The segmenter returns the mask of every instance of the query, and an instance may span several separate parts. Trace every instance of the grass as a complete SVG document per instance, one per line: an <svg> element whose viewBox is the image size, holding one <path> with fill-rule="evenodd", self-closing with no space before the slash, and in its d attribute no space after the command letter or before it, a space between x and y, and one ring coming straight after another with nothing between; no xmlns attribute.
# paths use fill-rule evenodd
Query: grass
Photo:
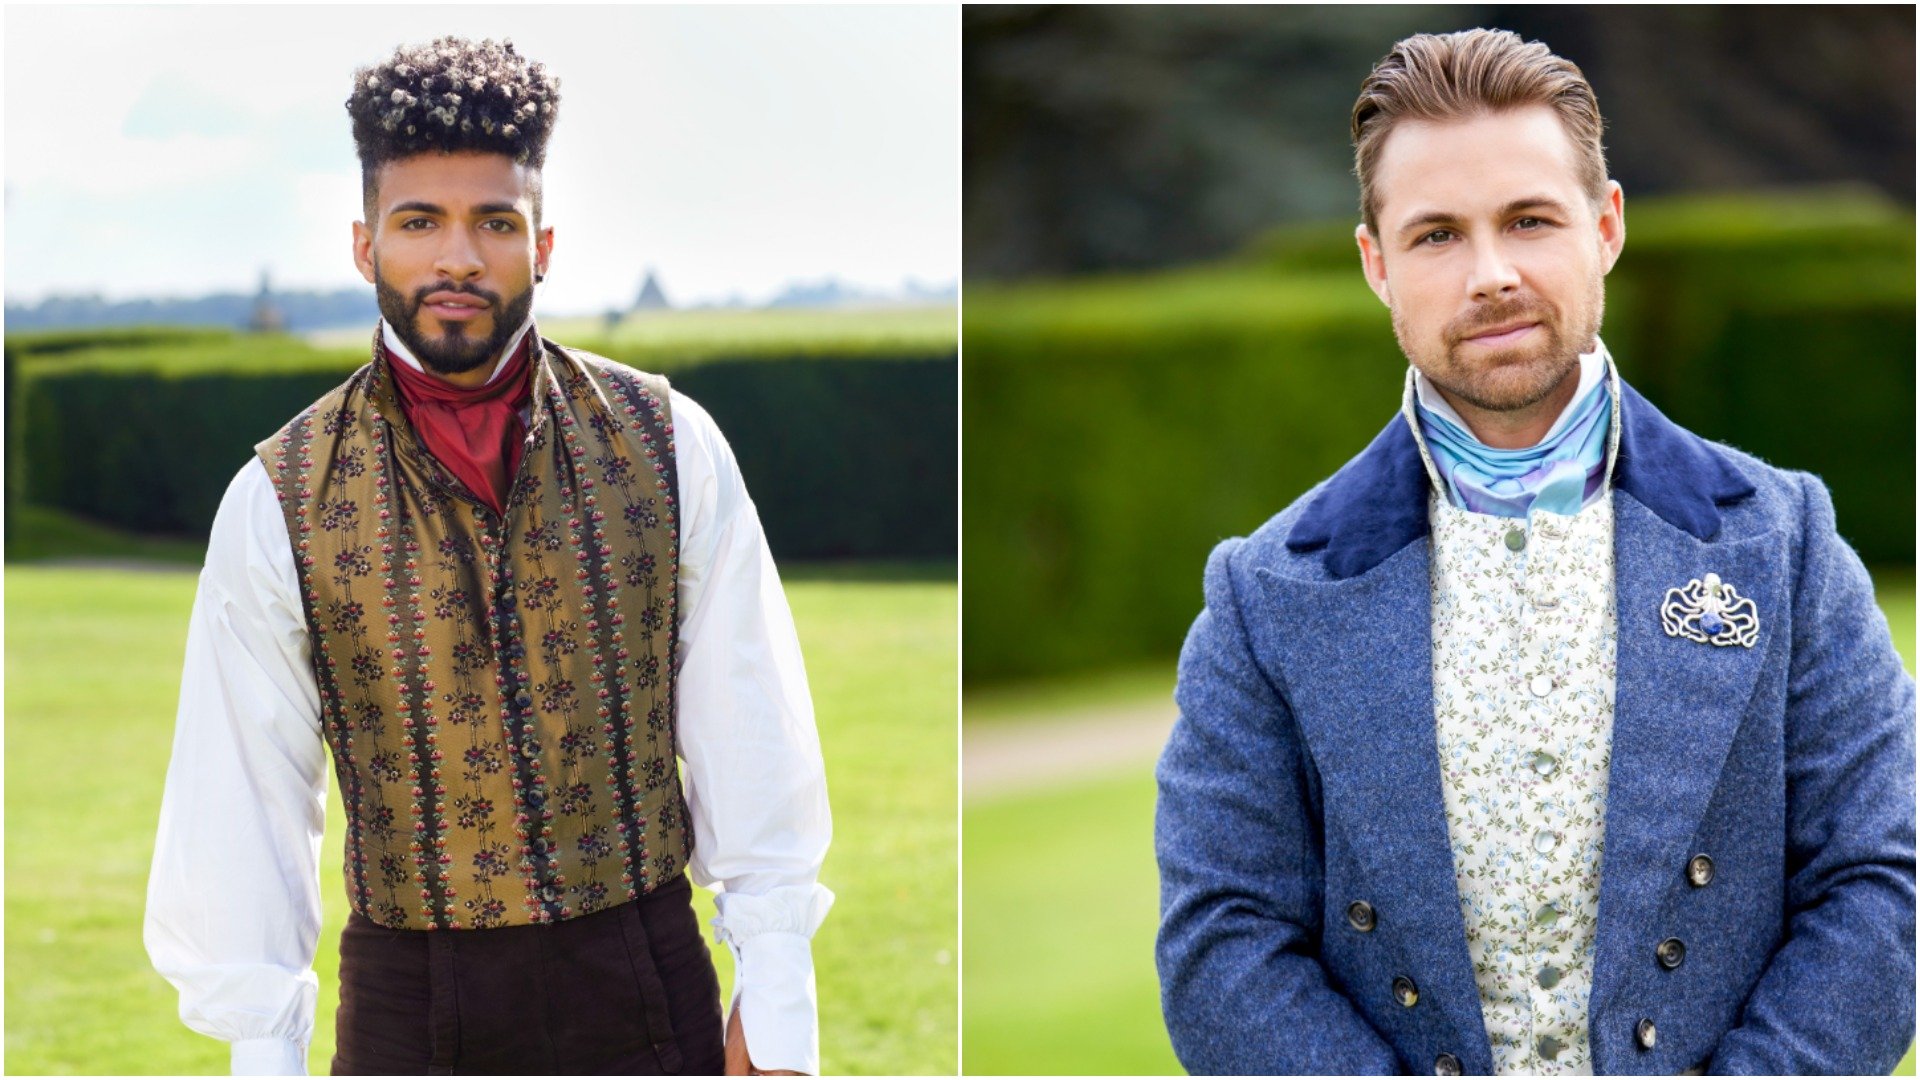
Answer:
<svg viewBox="0 0 1920 1080"><path fill-rule="evenodd" d="M1153 954L1158 889L1152 839L1155 786L1150 771L1039 794L969 805L965 812L965 1016L963 1058L968 1074L1179 1074L1161 1018Z"/></svg>
<svg viewBox="0 0 1920 1080"><path fill-rule="evenodd" d="M1155 787L1150 766L1137 771L1034 793L971 801L964 810L965 974L963 1060L969 1075L1072 1073L1159 1075L1181 1073L1163 1027L1152 949L1158 918L1158 879L1151 840ZM1173 676L1172 660L1160 666L1125 670L1103 677L968 693L964 705L967 723L1020 724L1070 710L1168 700ZM1907 670L1915 668L1915 583L1911 568L1876 571L1876 592ZM1914 1075L1913 1049L1893 1075Z"/></svg>
<svg viewBox="0 0 1920 1080"><path fill-rule="evenodd" d="M7 795L6 1064L13 1073L98 1074L226 1073L226 1045L190 1032L177 1020L177 994L150 967L140 940L144 891L172 730L185 628L196 577L178 570L90 569L13 564L8 567ZM796 572L787 590L802 638L832 791L836 835L822 878L839 896L815 943L824 1064L832 1071L859 1074L952 1073L957 1065L955 639L956 594L950 565L942 579L926 568L887 571L868 581L839 569L817 580ZM345 918L338 800L334 800L322 864L325 911L317 965L322 988L308 1067L323 1074L331 1056L338 932ZM716 949L724 988L732 979L725 949ZM696 890L703 924L713 913L703 890Z"/></svg>

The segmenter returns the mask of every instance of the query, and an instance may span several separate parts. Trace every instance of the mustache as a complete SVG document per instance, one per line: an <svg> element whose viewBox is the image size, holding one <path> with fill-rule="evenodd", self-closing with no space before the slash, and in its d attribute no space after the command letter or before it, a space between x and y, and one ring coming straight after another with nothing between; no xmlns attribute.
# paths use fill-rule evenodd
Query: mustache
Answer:
<svg viewBox="0 0 1920 1080"><path fill-rule="evenodd" d="M421 287L412 296L412 307L416 312L425 304L427 296L437 293L443 293L473 296L485 300L489 306L496 307L500 306L501 298L498 293L472 286L462 287L455 287L440 285Z"/></svg>
<svg viewBox="0 0 1920 1080"><path fill-rule="evenodd" d="M1544 323L1551 321L1553 313L1547 305L1533 301L1512 302L1477 312L1471 320L1450 329L1451 342L1458 343L1497 327L1519 321L1532 321Z"/></svg>

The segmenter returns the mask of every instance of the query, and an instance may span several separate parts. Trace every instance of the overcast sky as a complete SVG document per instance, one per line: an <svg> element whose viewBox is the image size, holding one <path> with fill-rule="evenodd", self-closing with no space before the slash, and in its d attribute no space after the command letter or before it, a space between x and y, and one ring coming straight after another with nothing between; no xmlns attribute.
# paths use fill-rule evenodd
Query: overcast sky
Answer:
<svg viewBox="0 0 1920 1080"><path fill-rule="evenodd" d="M98 291L113 299L255 289L263 268L283 288L367 287L351 264L351 222L360 216L358 168L344 104L355 68L385 59L396 46L444 35L506 38L561 79L562 106L545 165L545 219L557 236L541 309L559 313L596 311L632 300L646 266L656 267L674 303L767 298L787 282L828 277L891 291L909 276L931 285L958 278L959 93L957 5L882 7L332 6L8 6L5 11L5 296L30 303L52 292Z"/></svg>

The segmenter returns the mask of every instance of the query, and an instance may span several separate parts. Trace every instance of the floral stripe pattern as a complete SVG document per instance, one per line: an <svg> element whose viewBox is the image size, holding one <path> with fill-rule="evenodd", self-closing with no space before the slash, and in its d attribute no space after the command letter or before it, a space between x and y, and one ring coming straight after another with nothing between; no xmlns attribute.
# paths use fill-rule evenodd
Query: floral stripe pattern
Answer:
<svg viewBox="0 0 1920 1080"><path fill-rule="evenodd" d="M257 448L275 483L294 543L329 741L348 819L347 883L354 908L384 927L415 929L481 928L558 921L634 899L684 866L691 841L673 750L673 650L678 547L671 422L665 380L540 340L536 332L531 416L524 459L500 515L476 498L424 451L405 423L377 333L373 361Z"/></svg>

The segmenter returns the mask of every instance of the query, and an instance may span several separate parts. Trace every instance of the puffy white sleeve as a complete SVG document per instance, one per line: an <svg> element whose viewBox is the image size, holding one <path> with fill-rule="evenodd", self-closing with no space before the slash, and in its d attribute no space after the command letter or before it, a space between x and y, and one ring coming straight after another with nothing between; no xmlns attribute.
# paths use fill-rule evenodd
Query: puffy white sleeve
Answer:
<svg viewBox="0 0 1920 1080"><path fill-rule="evenodd" d="M317 981L312 965L321 919L318 872L328 755L321 733L319 697L309 660L309 643L287 528L264 465L255 458L230 483L216 515L190 621L177 719L147 897L143 940L155 968L180 991L180 1018L195 1031L230 1042L232 1073L302 1075L313 1028Z"/></svg>
<svg viewBox="0 0 1920 1080"><path fill-rule="evenodd" d="M816 880L832 835L824 771L804 667L793 621L761 527L730 448L705 410L677 391L671 394L681 525L677 730L694 835L690 871L695 883L716 888L716 929L736 961L732 1002L738 1007L751 1059L756 1068L819 1073L818 1023L810 939L833 903L833 893Z"/></svg>

